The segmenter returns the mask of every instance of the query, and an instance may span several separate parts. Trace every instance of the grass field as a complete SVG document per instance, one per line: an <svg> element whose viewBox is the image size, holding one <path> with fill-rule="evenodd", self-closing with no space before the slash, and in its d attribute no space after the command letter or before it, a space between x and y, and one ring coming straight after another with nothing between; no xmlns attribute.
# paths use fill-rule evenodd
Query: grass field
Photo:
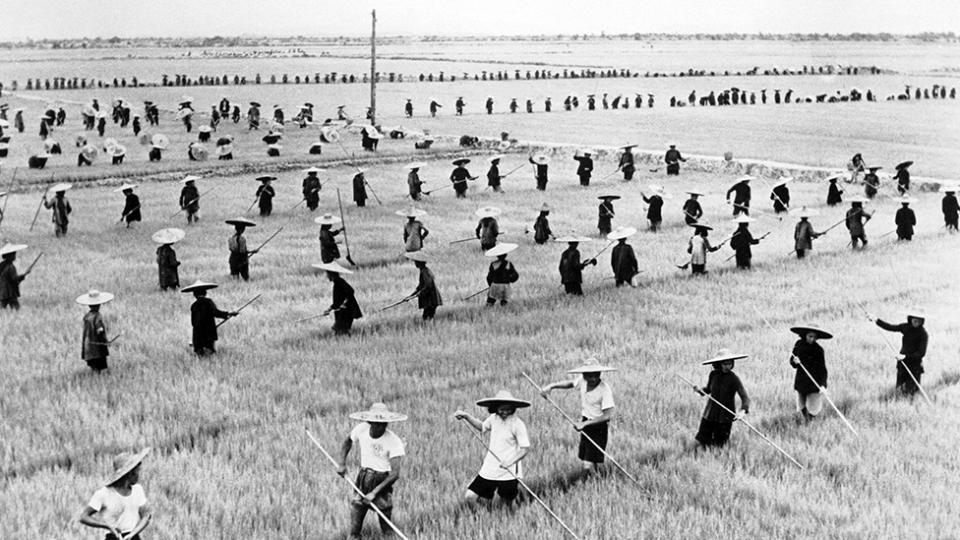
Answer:
<svg viewBox="0 0 960 540"><path fill-rule="evenodd" d="M473 187L468 200L456 200L447 188L424 200L429 251L445 303L433 324L422 324L412 304L375 313L416 288L416 270L400 260L402 219L392 213L405 206L405 172L397 165L374 167L367 175L384 204L357 209L344 190L351 254L362 268L349 277L365 314L351 338L332 338L328 319L294 323L329 306L330 283L308 266L320 258L312 216L302 209L287 212L299 199L299 173L281 172L274 216L246 235L254 246L283 224L286 230L252 261L250 283L231 282L227 275L226 220L252 203L256 184L252 177L210 177L199 187L219 186L201 205L201 220L176 247L184 285L200 277L223 284L211 296L225 310L262 291L263 298L221 329L220 355L199 361L190 353L189 296L157 291L153 231L173 225L179 184L153 181L140 186L145 222L130 231L116 224L123 198L104 186L69 191L74 210L69 237L54 239L46 210L32 233L27 230L39 196L34 191L11 197L2 240L32 244L19 260L20 271L41 249L46 255L24 285L21 312L0 312L4 376L0 386L0 465L2 472L0 538L94 538L74 520L120 449L153 445L141 477L156 515L148 538L343 538L348 517L348 488L307 441L306 426L333 450L353 425L345 415L381 399L412 418L394 427L407 443L408 458L397 490L395 518L403 531L419 538L561 538L562 532L536 504L523 504L516 512L464 510L458 501L480 463L482 450L450 416L457 407L480 413L471 403L504 387L535 403L521 414L534 440L527 466L529 483L582 538L732 537L941 538L956 534L958 517L955 447L960 443L956 294L957 237L943 233L937 194L920 194L918 238L901 245L891 235L894 208L887 185L867 230L872 243L864 252L850 253L842 226L816 242L814 255L802 262L789 257L794 219L759 214L752 231L772 235L755 249L753 272L733 271L728 247L710 256L711 275L695 280L673 266L686 260L687 228L681 225L682 190L694 185L709 190L703 203L717 242L734 230L721 197L733 178L694 172L669 181L664 231L632 238L642 270L638 289L614 289L607 255L585 273L584 298L563 296L556 267L563 245L536 246L525 232L543 201L552 205L552 229L595 235L597 194L620 193L614 225L645 226L639 189L664 177L643 172L633 184L608 179L585 190L576 185L573 160L553 160L548 192L535 192L529 167L508 178L503 196ZM619 404L609 450L654 494L651 501L619 475L574 482L576 436L519 376L524 370L545 384L591 355L622 369L608 378ZM697 362L725 346L752 354L736 368L754 401L751 421L808 467L802 472L738 425L726 450L696 455L688 450L704 403L673 374L705 382L707 371ZM825 343L832 395L862 435L855 440L832 412L806 428L794 423L789 325L819 323L837 336ZM887 320L900 320L898 310L920 304L930 313L925 383L935 405L889 399L895 359L854 301ZM521 276L511 306L491 309L461 298L483 287L487 263L473 243L447 244L473 234L476 207L486 204L501 206L504 240L522 244L512 257ZM112 350L110 374L91 376L79 357L81 308L72 299L92 286L118 294L103 310L112 335L123 333ZM336 211L335 185L348 191L350 168L332 169L321 196L321 210ZM795 204L822 206L826 185L796 183ZM450 164L433 161L422 171L430 189L446 184ZM842 209L825 209L812 223L821 230L840 219ZM570 393L555 395L572 414L578 400ZM757 183L754 207L767 212L767 199ZM759 308L781 332L769 331L752 309ZM585 257L606 245L600 240L580 246ZM503 171L520 164L523 156L508 156ZM598 162L597 177L615 165ZM471 173L486 172L475 159Z"/></svg>

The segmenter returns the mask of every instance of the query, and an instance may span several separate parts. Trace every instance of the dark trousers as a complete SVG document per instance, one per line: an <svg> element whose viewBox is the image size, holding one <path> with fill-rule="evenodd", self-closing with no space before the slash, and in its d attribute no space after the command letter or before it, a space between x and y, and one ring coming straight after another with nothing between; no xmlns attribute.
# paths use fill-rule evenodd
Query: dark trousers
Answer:
<svg viewBox="0 0 960 540"><path fill-rule="evenodd" d="M537 190L544 191L546 190L547 182L548 184L548 179L546 178L542 178L538 177L536 180L537 188Z"/></svg>
<svg viewBox="0 0 960 540"><path fill-rule="evenodd" d="M427 307L423 308L422 319L425 320L429 320L433 319L436 313L437 307Z"/></svg>
<svg viewBox="0 0 960 540"><path fill-rule="evenodd" d="M590 174L581 174L579 177L580 185L583 186L589 186L590 182L591 176Z"/></svg>
<svg viewBox="0 0 960 540"><path fill-rule="evenodd" d="M713 446L720 447L725 445L728 441L732 426L732 422L723 422L701 419L701 421L698 432L695 437L698 442L705 446Z"/></svg>
<svg viewBox="0 0 960 540"><path fill-rule="evenodd" d="M916 383L910 378L911 373L916 379L917 383L921 383L921 379L923 371L922 361L907 360L897 362L896 387L897 391L903 394L912 395L920 391ZM909 367L909 373L906 371Z"/></svg>
<svg viewBox="0 0 960 540"><path fill-rule="evenodd" d="M668 164L666 168L666 174L669 175L679 175L680 168L679 164Z"/></svg>
<svg viewBox="0 0 960 540"><path fill-rule="evenodd" d="M229 260L230 274L231 276L241 278L245 280L249 280L249 265L247 257L237 257L232 254Z"/></svg>
<svg viewBox="0 0 960 540"><path fill-rule="evenodd" d="M736 264L737 268L744 269L751 269L751 254L747 253L743 253L737 252L735 255Z"/></svg>
<svg viewBox="0 0 960 540"><path fill-rule="evenodd" d="M796 249L797 259L801 259L805 258L807 249Z"/></svg>
<svg viewBox="0 0 960 540"><path fill-rule="evenodd" d="M20 305L17 298L11 298L7 299L0 300L0 309L7 308L16 310L20 309Z"/></svg>
<svg viewBox="0 0 960 540"><path fill-rule="evenodd" d="M363 527L364 518L370 509L367 503L361 501L357 498L351 502L351 517L350 538L359 538ZM361 469L356 479L356 485L363 493L369 493L387 477L390 473L374 471L370 469ZM392 500L393 485L381 490L372 502L386 517L391 518L393 505ZM385 534L392 534L392 530L384 519L379 518L381 529Z"/></svg>
<svg viewBox="0 0 960 540"><path fill-rule="evenodd" d="M334 312L334 316L335 322L332 328L335 334L340 335L345 335L350 333L354 319L351 315L344 313L345 310L341 310Z"/></svg>
<svg viewBox="0 0 960 540"><path fill-rule="evenodd" d="M582 284L579 282L566 282L563 283L565 290L566 294L579 295L583 294L582 288Z"/></svg>
<svg viewBox="0 0 960 540"><path fill-rule="evenodd" d="M699 274L705 274L707 273L706 269L706 265L691 264L692 272L692 274L696 275Z"/></svg>
<svg viewBox="0 0 960 540"><path fill-rule="evenodd" d="M598 446L605 450L608 442L609 422L599 423L588 426L582 430L578 450L578 458L582 461L593 463L603 463L605 458L604 454L597 447ZM585 437L588 437L595 442L597 446L588 441ZM584 417L581 417L583 421L588 420Z"/></svg>

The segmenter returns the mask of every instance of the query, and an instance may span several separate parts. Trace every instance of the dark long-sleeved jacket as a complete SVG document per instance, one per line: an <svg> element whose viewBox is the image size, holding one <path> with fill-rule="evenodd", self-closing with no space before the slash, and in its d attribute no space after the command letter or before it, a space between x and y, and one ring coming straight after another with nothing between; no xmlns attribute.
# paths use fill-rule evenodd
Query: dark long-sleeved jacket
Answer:
<svg viewBox="0 0 960 540"><path fill-rule="evenodd" d="M179 287L179 283L178 268L181 263L177 260L175 252L170 245L165 244L160 246L156 251L159 277L159 285L162 289L174 287Z"/></svg>
<svg viewBox="0 0 960 540"><path fill-rule="evenodd" d="M742 256L750 257L752 255L751 246L754 245L759 244L759 240L754 238L749 230L745 227L740 227L732 236L730 240L730 245L733 250Z"/></svg>
<svg viewBox="0 0 960 540"><path fill-rule="evenodd" d="M790 203L790 193L789 188L785 185L778 185L771 190L770 198L773 202L773 207L775 212L779 213L787 211Z"/></svg>
<svg viewBox="0 0 960 540"><path fill-rule="evenodd" d="M501 184L501 180L499 168L497 164L491 164L490 168L487 173L488 185L491 187L499 187Z"/></svg>
<svg viewBox="0 0 960 540"><path fill-rule="evenodd" d="M819 392L818 386L827 387L827 369L825 363L824 349L817 343L809 344L803 339L799 339L793 347L793 356L790 360L790 365L796 369L796 373L794 381L794 389L801 394L806 395ZM813 377L813 382L800 366L801 363Z"/></svg>
<svg viewBox="0 0 960 540"><path fill-rule="evenodd" d="M87 360L98 358L106 358L109 354L107 342L108 340L106 327L100 312L89 311L83 318L83 328L81 358Z"/></svg>
<svg viewBox="0 0 960 540"><path fill-rule="evenodd" d="M683 208L685 223L690 224L697 223L704 213L698 201L691 198L685 201Z"/></svg>
<svg viewBox="0 0 960 540"><path fill-rule="evenodd" d="M915 328L909 323L896 324L896 325L888 323L878 318L876 321L877 326L887 331L901 333L902 337L900 353L908 360L917 361L921 361L925 355L928 342L928 334L923 326Z"/></svg>
<svg viewBox="0 0 960 540"><path fill-rule="evenodd" d="M209 298L204 297L200 297L195 300L191 307L191 322L193 330L192 336L195 349L200 347L214 344L218 338L216 323L217 318L223 319L228 318L230 314L217 308L216 304Z"/></svg>
<svg viewBox="0 0 960 540"><path fill-rule="evenodd" d="M832 182L829 184L827 200L826 201L828 205L833 206L842 202L842 195L843 191L839 189L839 188L836 182Z"/></svg>
<svg viewBox="0 0 960 540"><path fill-rule="evenodd" d="M494 283L505 284L513 283L517 281L519 277L518 273L511 262L504 259L497 259L490 264L486 280L489 286Z"/></svg>
<svg viewBox="0 0 960 540"><path fill-rule="evenodd" d="M579 164L576 173L578 177L585 177L589 178L591 175L594 167L594 163L591 157L587 156L574 156L574 158Z"/></svg>
<svg viewBox="0 0 960 540"><path fill-rule="evenodd" d="M942 200L941 207L945 222L952 223L957 223L958 219L958 214L960 214L960 205L955 195L951 194L946 194Z"/></svg>
<svg viewBox="0 0 960 540"><path fill-rule="evenodd" d="M541 244L546 243L551 235L552 237L552 230L550 229L548 220L545 214L541 213L537 218L534 224L534 239L536 243Z"/></svg>
<svg viewBox="0 0 960 540"><path fill-rule="evenodd" d="M199 209L199 192L196 186L187 185L182 188L179 203L181 208L191 213L196 213Z"/></svg>
<svg viewBox="0 0 960 540"><path fill-rule="evenodd" d="M612 249L611 259L611 263L615 278L619 282L626 282L633 278L638 272L638 263L633 248L629 244L623 243L619 243Z"/></svg>
<svg viewBox="0 0 960 540"><path fill-rule="evenodd" d="M58 225L65 225L69 223L69 215L72 211L72 207L66 197L55 197L51 201L51 199L44 201L44 206L49 209L53 209L52 216L52 222Z"/></svg>
<svg viewBox="0 0 960 540"><path fill-rule="evenodd" d="M258 200L258 208L263 212L268 212L272 210L273 205L272 201L276 194L273 186L263 184L258 187L255 195Z"/></svg>
<svg viewBox="0 0 960 540"><path fill-rule="evenodd" d="M328 263L336 259L340 258L340 253L336 241L334 237L341 232L339 230L335 231L327 227L321 227L319 234L319 240L321 252L321 259L323 263Z"/></svg>
<svg viewBox="0 0 960 540"><path fill-rule="evenodd" d="M132 193L125 196L125 204L121 216L127 223L138 222L142 220L139 196Z"/></svg>
<svg viewBox="0 0 960 540"><path fill-rule="evenodd" d="M897 232L899 236L912 236L914 232L914 227L917 223L916 216L913 210L907 207L902 207L895 213L895 223L897 227Z"/></svg>
<svg viewBox="0 0 960 540"><path fill-rule="evenodd" d="M738 182L729 189L726 194L727 199L729 199L731 194L734 194L733 204L743 206L748 207L751 199L751 188L747 182Z"/></svg>
<svg viewBox="0 0 960 540"><path fill-rule="evenodd" d="M355 297L354 290L343 278L337 275L333 282L333 288L331 309L337 309L337 315L340 317L349 317L352 319L359 319L363 316L359 305Z"/></svg>
<svg viewBox="0 0 960 540"><path fill-rule="evenodd" d="M20 296L20 284L26 276L18 274L13 261L4 260L0 262L0 300L5 301L16 301Z"/></svg>
<svg viewBox="0 0 960 540"><path fill-rule="evenodd" d="M654 194L649 197L649 198L642 194L643 201L649 205L648 207L646 216L648 220L657 222L662 221L662 209L664 202L661 196Z"/></svg>
<svg viewBox="0 0 960 540"><path fill-rule="evenodd" d="M418 306L420 309L435 308L442 305L442 299L436 284L434 275L430 269L425 266L420 269L418 286L415 292L418 299Z"/></svg>
<svg viewBox="0 0 960 540"><path fill-rule="evenodd" d="M352 181L353 191L353 200L359 205L363 205L368 197L366 191L366 182L363 173L359 173L354 176Z"/></svg>
<svg viewBox="0 0 960 540"><path fill-rule="evenodd" d="M582 283L582 272L583 266L580 260L580 253L576 247L568 247L562 254L558 268L561 278L561 283L565 284L570 283Z"/></svg>

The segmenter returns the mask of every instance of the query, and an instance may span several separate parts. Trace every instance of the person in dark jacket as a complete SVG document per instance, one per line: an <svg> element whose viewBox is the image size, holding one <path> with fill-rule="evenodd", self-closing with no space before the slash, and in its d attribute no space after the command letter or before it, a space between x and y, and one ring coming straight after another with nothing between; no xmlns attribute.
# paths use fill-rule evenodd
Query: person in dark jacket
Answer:
<svg viewBox="0 0 960 540"><path fill-rule="evenodd" d="M662 222L662 213L664 189L658 185L649 185L653 195L647 197L645 193L641 192L642 199L648 206L646 216L649 223L649 231L656 232L660 229Z"/></svg>
<svg viewBox="0 0 960 540"><path fill-rule="evenodd" d="M316 210L319 204L319 194L321 190L321 183L318 174L322 169L315 167L310 167L304 171L307 175L302 182L302 189L303 197L309 210L312 211Z"/></svg>
<svg viewBox="0 0 960 540"><path fill-rule="evenodd" d="M52 220L55 230L55 236L59 238L67 234L69 219L69 215L72 211L72 208L64 193L71 188L72 184L59 184L52 187L49 191L54 191L55 195L52 201L46 198L46 191L43 196L43 206L53 210L52 215Z"/></svg>
<svg viewBox="0 0 960 540"><path fill-rule="evenodd" d="M366 182L363 169L359 169L352 180L353 196L354 201L358 207L364 207L366 199L368 198L366 190Z"/></svg>
<svg viewBox="0 0 960 540"><path fill-rule="evenodd" d="M682 209L684 216L685 223L688 225L694 225L703 217L703 210L697 198L703 194L697 191L687 191L689 198L684 203Z"/></svg>
<svg viewBox="0 0 960 540"><path fill-rule="evenodd" d="M547 203L543 203L538 216L535 221L534 226L534 241L538 244L543 244L553 237L552 231L550 228L548 218L551 209Z"/></svg>
<svg viewBox="0 0 960 540"><path fill-rule="evenodd" d="M868 244L865 232L865 223L871 219L872 215L863 209L864 199L851 199L851 208L846 212L845 225L849 231L851 238L851 244L853 249L858 249L858 242L862 244L862 249Z"/></svg>
<svg viewBox="0 0 960 540"><path fill-rule="evenodd" d="M735 217L741 214L749 215L749 211L751 198L751 189L749 183L753 178L749 176L743 176L733 186L729 188L726 194L727 203L733 206L732 214ZM731 202L731 194L735 195Z"/></svg>
<svg viewBox="0 0 960 540"><path fill-rule="evenodd" d="M185 234L183 230L174 228L167 228L158 231L152 235L152 240L156 243L161 245L156 250L158 268L159 286L161 290L176 289L180 287L178 268L181 263L177 260L175 252L172 245L184 238Z"/></svg>
<svg viewBox="0 0 960 540"><path fill-rule="evenodd" d="M784 213L789 211L790 199L790 191L788 185L793 179L792 177L780 177L776 184L775 183L771 191L770 198L773 202L773 208L775 213L778 214Z"/></svg>
<svg viewBox="0 0 960 540"><path fill-rule="evenodd" d="M549 158L539 153L538 155L530 156L529 161L535 168L536 190L545 191L548 181L548 170Z"/></svg>
<svg viewBox="0 0 960 540"><path fill-rule="evenodd" d="M179 202L180 208L186 211L188 225L199 220L198 216L200 197L199 191L195 184L198 177L192 176L188 176L182 181L184 185L181 191Z"/></svg>
<svg viewBox="0 0 960 540"><path fill-rule="evenodd" d="M236 316L238 312L229 312L220 310L212 300L207 297L208 290L218 287L217 284L204 282L199 280L193 284L180 289L181 293L193 293L195 300L191 307L192 343L195 354L201 357L216 353L216 343L218 339L217 324L216 319L226 319Z"/></svg>
<svg viewBox="0 0 960 540"><path fill-rule="evenodd" d="M865 175L863 180L866 199L873 199L877 194L880 184L879 177L876 172L878 170L882 167L869 167L868 171Z"/></svg>
<svg viewBox="0 0 960 540"><path fill-rule="evenodd" d="M837 184L839 177L835 175L828 178L829 184L828 193L826 201L827 205L832 207L842 203L842 195L844 192L838 186Z"/></svg>
<svg viewBox="0 0 960 540"><path fill-rule="evenodd" d="M410 198L415 201L421 200L423 191L421 186L425 183L419 178L419 169L426 165L420 162L407 164L405 168L409 171L407 179L408 191Z"/></svg>
<svg viewBox="0 0 960 540"><path fill-rule="evenodd" d="M632 153L632 149L638 145L632 144L621 147L624 152L620 155L617 170L622 172L624 181L628 181L632 180L635 169L634 156Z"/></svg>
<svg viewBox="0 0 960 540"><path fill-rule="evenodd" d="M121 191L125 197L125 204L120 219L126 223L126 227L129 228L133 222L139 222L142 220L140 199L133 191L136 185L126 183L114 191Z"/></svg>
<svg viewBox="0 0 960 540"><path fill-rule="evenodd" d="M27 276L30 272L29 268L24 274L19 274L14 264L17 252L27 248L27 246L22 244L5 244L0 250L0 283L0 309L10 308L16 310L20 308L19 300L20 294L20 284Z"/></svg>
<svg viewBox="0 0 960 540"><path fill-rule="evenodd" d="M334 314L333 332L337 335L349 335L351 331L354 320L362 318L363 314L355 297L354 290L341 276L354 273L340 266L336 261L328 263L313 264L314 268L324 270L328 278L333 284L332 303L323 313L323 315Z"/></svg>
<svg viewBox="0 0 960 540"><path fill-rule="evenodd" d="M107 359L109 355L109 342L106 325L100 312L100 306L112 300L114 295L96 290L91 290L86 294L80 296L75 300L79 304L88 306L89 310L83 319L83 325L81 357L93 371L99 373L108 368Z"/></svg>
<svg viewBox="0 0 960 540"><path fill-rule="evenodd" d="M275 190L271 183L277 178L273 176L259 176L256 180L262 183L257 189L255 195L261 218L271 216L273 205L272 201L276 194Z"/></svg>
<svg viewBox="0 0 960 540"><path fill-rule="evenodd" d="M592 150L583 150L583 151L576 153L573 158L574 160L578 161L577 175L581 186L589 186L594 165L592 158Z"/></svg>
<svg viewBox="0 0 960 540"><path fill-rule="evenodd" d="M485 102L485 107L488 115L492 114L493 111L494 101L492 97L488 97Z"/></svg>
<svg viewBox="0 0 960 540"><path fill-rule="evenodd" d="M466 198L466 194L468 187L467 181L475 179L464 166L470 162L470 159L462 158L452 162L455 167L450 176L450 180L456 193L456 198Z"/></svg>
<svg viewBox="0 0 960 540"><path fill-rule="evenodd" d="M916 200L909 197L905 197L900 200L902 206L897 211L895 215L896 233L899 240L911 241L914 234L914 228L917 222L915 212L908 206Z"/></svg>
<svg viewBox="0 0 960 540"><path fill-rule="evenodd" d="M418 298L418 308L422 310L422 319L426 321L434 318L437 308L442 305L442 299L436 284L435 278L433 272L427 267L428 257L420 251L404 253L406 257L414 262L415 266L419 269L419 279L417 287L409 296Z"/></svg>
<svg viewBox="0 0 960 540"><path fill-rule="evenodd" d="M235 226L235 233L228 239L230 276L236 278L241 278L245 281L249 281L249 257L257 252L256 250L248 251L246 240L243 236L246 228L257 226L254 222L241 218L235 218L233 219L225 220L225 223Z"/></svg>
<svg viewBox="0 0 960 540"><path fill-rule="evenodd" d="M314 221L321 226L319 233L320 252L322 262L329 263L334 261L340 258L340 254L335 237L343 230L341 229L333 230L332 227L342 221L339 218L328 213L318 217Z"/></svg>
<svg viewBox="0 0 960 540"><path fill-rule="evenodd" d="M501 214L501 209L494 207L482 207L474 213L480 219L475 230L475 237L480 240L480 246L483 251L491 249L497 244L498 237L500 234L499 225L495 217Z"/></svg>
<svg viewBox="0 0 960 540"><path fill-rule="evenodd" d="M877 318L875 322L877 326L886 331L901 333L902 337L900 355L898 359L896 381L896 388L899 393L907 395L914 395L920 390L921 378L924 371L922 363L926 352L929 336L924 327L926 315L918 310L911 310L907 315L907 323L891 324Z"/></svg>
<svg viewBox="0 0 960 540"><path fill-rule="evenodd" d="M671 145L665 154L664 158L666 165L666 175L679 175L681 161L685 162L686 160L681 156L680 152L676 149L676 145Z"/></svg>
<svg viewBox="0 0 960 540"><path fill-rule="evenodd" d="M733 371L736 360L747 358L747 355L733 354L724 349L719 352L717 356L701 363L712 367L706 386L701 388L694 386L694 391L703 396L710 396L713 400L708 400L704 409L696 438L697 442L704 447L723 447L728 441L733 422L741 418L749 412L750 400L740 379ZM729 411L736 411L735 398L739 395L741 402L741 411L733 415ZM712 401L715 400L724 406L725 410Z"/></svg>
<svg viewBox="0 0 960 540"><path fill-rule="evenodd" d="M797 394L797 410L806 422L816 417L823 409L823 395L820 390L826 391L828 370L826 369L824 349L816 342L821 339L832 339L831 334L817 328L804 326L806 327L793 327L789 329L801 338L795 343L789 363L796 371L793 387Z"/></svg>
<svg viewBox="0 0 960 540"><path fill-rule="evenodd" d="M597 265L596 259L591 259L581 262L578 246L579 242L588 241L590 240L572 235L555 239L555 242L564 242L568 243L568 247L562 254L560 260L558 269L561 277L561 282L565 289L566 294L579 295L583 295L582 286L582 270L589 265Z"/></svg>
<svg viewBox="0 0 960 540"><path fill-rule="evenodd" d="M613 201L621 198L615 195L603 195L598 197L602 202L598 205L598 225L597 225L599 233L602 236L609 234L612 230L612 220L615 216Z"/></svg>
<svg viewBox="0 0 960 540"><path fill-rule="evenodd" d="M808 218L816 215L816 211L802 207L797 213L800 219L795 228L794 234L795 246L795 250L798 259L803 259L806 255L807 251L812 250L812 241L823 234L815 231Z"/></svg>
<svg viewBox="0 0 960 540"><path fill-rule="evenodd" d="M956 195L959 187L951 185L946 185L940 189L945 194L942 200L941 205L942 212L944 217L945 227L948 231L954 233L958 231L958 217L960 217L960 207Z"/></svg>
<svg viewBox="0 0 960 540"><path fill-rule="evenodd" d="M893 179L898 182L897 189L901 196L905 195L910 189L910 174L908 169L912 162L909 161L898 164L896 167L896 174Z"/></svg>
<svg viewBox="0 0 960 540"><path fill-rule="evenodd" d="M749 230L748 224L755 221L748 216L740 216L734 220L738 225L738 229L731 235L730 244L735 253L736 265L738 269L751 269L752 252L751 246L759 244L763 237L759 238L754 238Z"/></svg>
<svg viewBox="0 0 960 540"><path fill-rule="evenodd" d="M502 193L501 181L505 176L500 174L499 165L503 155L497 155L489 158L490 167L487 173L488 186L495 192Z"/></svg>
<svg viewBox="0 0 960 540"><path fill-rule="evenodd" d="M493 306L498 300L501 306L506 306L511 296L511 285L518 280L519 275L512 263L506 259L508 254L516 249L519 245L510 243L501 243L486 252L484 256L497 258L490 264L486 280L488 285L487 298L486 302L487 306Z"/></svg>
<svg viewBox="0 0 960 540"><path fill-rule="evenodd" d="M611 256L611 265L614 273L615 285L619 287L625 284L635 287L634 277L639 273L638 263L633 248L627 243L627 239L638 231L632 227L619 227L606 236L610 241L617 241L617 245L613 248Z"/></svg>

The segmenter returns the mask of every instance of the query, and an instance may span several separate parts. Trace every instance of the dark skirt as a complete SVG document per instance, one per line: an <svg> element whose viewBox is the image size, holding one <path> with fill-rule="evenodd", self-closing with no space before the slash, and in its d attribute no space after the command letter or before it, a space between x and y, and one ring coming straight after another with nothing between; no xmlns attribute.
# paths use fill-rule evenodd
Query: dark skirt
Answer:
<svg viewBox="0 0 960 540"><path fill-rule="evenodd" d="M604 423L589 425L582 430L579 443L578 454L579 459L586 462L595 463L603 463L605 458L604 454L593 444L585 438L588 437L605 450L608 442L609 422L602 422ZM586 420L586 417L581 420Z"/></svg>
<svg viewBox="0 0 960 540"><path fill-rule="evenodd" d="M698 432L695 437L698 442L705 446L715 446L719 447L725 445L729 438L732 426L732 422L718 422L705 419L701 419L701 421Z"/></svg>

